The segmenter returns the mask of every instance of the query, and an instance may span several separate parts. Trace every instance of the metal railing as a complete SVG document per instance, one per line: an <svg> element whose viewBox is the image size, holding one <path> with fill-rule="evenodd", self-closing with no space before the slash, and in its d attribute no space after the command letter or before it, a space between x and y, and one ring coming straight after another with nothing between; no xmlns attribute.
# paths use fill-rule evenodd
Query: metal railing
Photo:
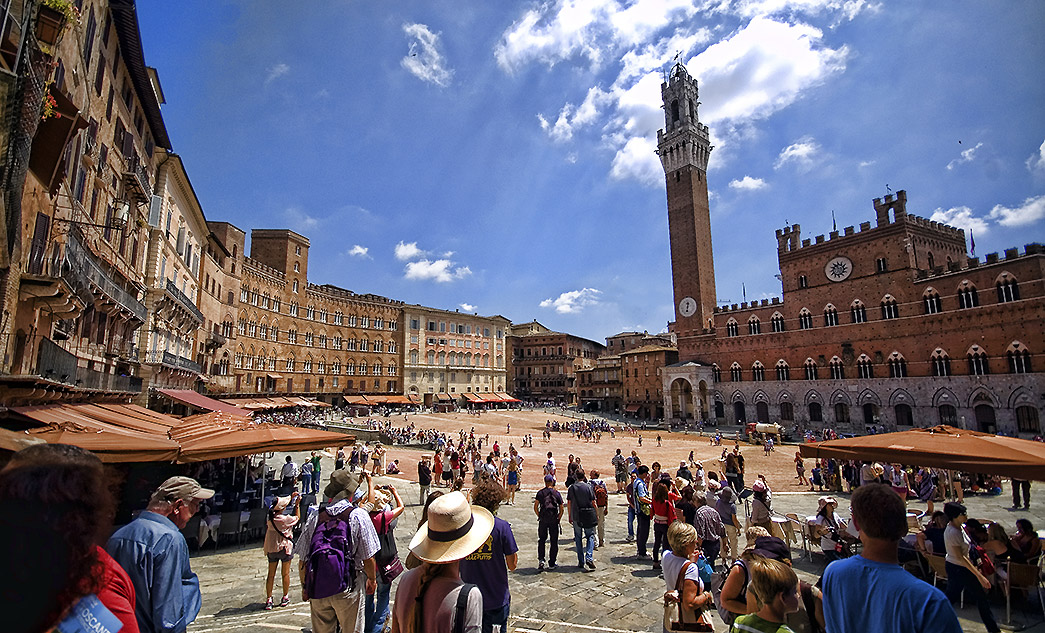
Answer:
<svg viewBox="0 0 1045 633"><path fill-rule="evenodd" d="M146 363L153 364L162 364L173 368L189 370L198 373L202 373L202 367L199 363L169 352L160 350L154 350L146 353Z"/></svg>
<svg viewBox="0 0 1045 633"><path fill-rule="evenodd" d="M142 389L142 378L135 376L124 376L78 367L77 357L47 338L41 338L40 342L35 374L48 379L82 388L140 393Z"/></svg>
<svg viewBox="0 0 1045 633"><path fill-rule="evenodd" d="M178 289L175 283L171 279L166 279L166 292L196 318L199 323L204 323L204 317L202 313L188 297Z"/></svg>
<svg viewBox="0 0 1045 633"><path fill-rule="evenodd" d="M133 296L113 281L107 273L95 262L92 254L82 245L74 232L70 231L64 252L64 259L61 268L61 276L71 283L74 287L86 280L97 288L111 300L126 310L143 323L147 320L148 312L145 306Z"/></svg>
<svg viewBox="0 0 1045 633"><path fill-rule="evenodd" d="M142 160L135 156L125 157L127 167L124 172L124 179L133 187L135 187L139 190L138 194L144 202L148 202L152 196L152 187L149 181L147 165Z"/></svg>

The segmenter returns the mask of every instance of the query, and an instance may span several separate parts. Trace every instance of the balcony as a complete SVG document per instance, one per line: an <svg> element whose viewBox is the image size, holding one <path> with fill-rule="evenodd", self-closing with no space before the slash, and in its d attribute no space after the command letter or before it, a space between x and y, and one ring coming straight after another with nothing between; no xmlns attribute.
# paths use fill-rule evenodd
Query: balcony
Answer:
<svg viewBox="0 0 1045 633"><path fill-rule="evenodd" d="M59 276L65 279L75 288L81 288L86 284L93 294L102 296L104 302L117 306L142 323L146 321L148 313L144 305L120 286L94 261L94 257L80 242L74 231L69 231Z"/></svg>
<svg viewBox="0 0 1045 633"><path fill-rule="evenodd" d="M201 375L202 369L200 364L186 358L171 353L166 351L156 350L148 352L145 363L163 365L175 369L179 369L191 371Z"/></svg>
<svg viewBox="0 0 1045 633"><path fill-rule="evenodd" d="M217 349L223 346L228 342L228 338L217 332L209 332L205 341L205 347L208 352L212 352Z"/></svg>
<svg viewBox="0 0 1045 633"><path fill-rule="evenodd" d="M143 205L150 202L152 195L152 188L149 179L147 166L136 155L126 157L126 165L123 175L123 181L130 196Z"/></svg>
<svg viewBox="0 0 1045 633"><path fill-rule="evenodd" d="M204 320L202 313L188 297L178 289L174 283L169 278L166 282L166 293L169 298L193 316L197 320L198 324L202 324Z"/></svg>
<svg viewBox="0 0 1045 633"><path fill-rule="evenodd" d="M141 393L142 381L140 377L132 376L122 376L79 367L77 357L46 338L41 338L35 373L47 379L75 386L77 388L135 393Z"/></svg>

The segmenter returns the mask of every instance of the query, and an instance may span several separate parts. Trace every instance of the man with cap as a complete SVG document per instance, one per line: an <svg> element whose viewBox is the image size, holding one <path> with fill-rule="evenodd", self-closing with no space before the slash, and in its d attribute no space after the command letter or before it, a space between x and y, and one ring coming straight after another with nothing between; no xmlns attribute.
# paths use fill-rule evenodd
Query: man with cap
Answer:
<svg viewBox="0 0 1045 633"><path fill-rule="evenodd" d="M961 628L953 608L939 589L913 576L900 566L898 558L899 543L908 530L905 504L891 488L885 485L870 483L856 488L851 499L853 522L857 525L863 546L861 554L829 564L823 577L824 615L828 631L840 633L859 631L913 631L937 633L957 633Z"/></svg>
<svg viewBox="0 0 1045 633"><path fill-rule="evenodd" d="M564 505L561 495L555 488L555 477L550 474L544 476L545 487L536 493L533 509L538 518L538 572L545 570L545 543L550 540L550 549L549 568L553 569L557 567L558 542L561 518L564 512Z"/></svg>
<svg viewBox="0 0 1045 633"><path fill-rule="evenodd" d="M115 532L106 545L107 552L126 570L134 586L136 599L135 614L141 633L182 633L197 616L201 607L201 595L197 575L190 570L188 545L180 531L197 511L201 500L212 498L214 490L202 488L197 481L188 477L176 476L165 480L152 495L147 506L135 520Z"/></svg>

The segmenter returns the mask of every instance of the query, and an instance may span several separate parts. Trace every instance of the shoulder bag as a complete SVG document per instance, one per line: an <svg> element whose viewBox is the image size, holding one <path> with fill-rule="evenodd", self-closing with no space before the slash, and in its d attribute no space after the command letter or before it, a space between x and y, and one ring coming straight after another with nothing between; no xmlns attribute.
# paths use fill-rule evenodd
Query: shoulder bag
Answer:
<svg viewBox="0 0 1045 633"><path fill-rule="evenodd" d="M687 561L680 570L676 583L676 591L678 595L678 600L676 603L678 620L670 620L670 630L675 631L703 631L701 632L713 631L713 626L701 620L700 616L703 611L697 611L695 621L691 622L684 621L684 613L682 605L683 587L686 572L691 563ZM666 610L671 608L666 604Z"/></svg>

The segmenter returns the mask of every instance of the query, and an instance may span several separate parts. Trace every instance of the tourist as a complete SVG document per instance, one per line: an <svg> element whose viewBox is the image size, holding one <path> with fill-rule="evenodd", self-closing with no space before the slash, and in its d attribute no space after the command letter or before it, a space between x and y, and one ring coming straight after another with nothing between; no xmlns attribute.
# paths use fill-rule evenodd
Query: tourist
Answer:
<svg viewBox="0 0 1045 633"><path fill-rule="evenodd" d="M507 631L511 599L508 582L508 572L516 570L518 558L518 548L510 524L496 515L497 509L506 496L504 488L494 480L488 478L471 490L472 505L487 509L495 518L490 537L477 550L460 561L460 576L464 582L478 585L483 598L482 633L491 633L493 626L498 626L503 631Z"/></svg>
<svg viewBox="0 0 1045 633"><path fill-rule="evenodd" d="M798 611L800 606L799 585L798 577L790 566L779 561L759 556L748 563L750 571L750 588L756 599L759 607L757 612L739 616L732 625L733 630L758 633L791 633L792 629L784 624L787 615Z"/></svg>
<svg viewBox="0 0 1045 633"><path fill-rule="evenodd" d="M567 472L565 482L565 486L569 489L576 480L576 472L579 466L573 454L568 455Z"/></svg>
<svg viewBox="0 0 1045 633"><path fill-rule="evenodd" d="M608 511L608 490L606 484L600 477L600 472L592 469L590 481L595 498L595 505L597 512L597 539L595 547L597 550L605 544L605 522Z"/></svg>
<svg viewBox="0 0 1045 633"><path fill-rule="evenodd" d="M281 484L282 492L288 495L293 491L294 485L299 473L298 465L292 459L292 455L287 455L283 466L281 470Z"/></svg>
<svg viewBox="0 0 1045 633"><path fill-rule="evenodd" d="M120 564L130 577L134 586L136 599L136 615L141 633L181 633L196 617L202 605L198 578L190 569L188 547L180 531L198 510L200 501L213 497L215 491L202 488L196 480L176 475L164 481L151 495L148 505L135 520L116 531L109 539L105 549Z"/></svg>
<svg viewBox="0 0 1045 633"><path fill-rule="evenodd" d="M693 523L699 540L700 550L713 570L721 551L721 539L725 534L724 524L717 508L707 505L705 496L699 495L696 499L697 508Z"/></svg>
<svg viewBox="0 0 1045 633"><path fill-rule="evenodd" d="M427 454L422 456L417 468L418 472L418 480L420 496L419 499L419 504L423 504L428 497L430 488L432 481L431 457Z"/></svg>
<svg viewBox="0 0 1045 633"><path fill-rule="evenodd" d="M798 479L798 485L802 486L807 485L811 485L805 475L804 461L800 451L796 451L795 456L796 479Z"/></svg>
<svg viewBox="0 0 1045 633"><path fill-rule="evenodd" d="M598 523L594 492L587 480L586 474L581 468L575 471L576 481L569 488L567 492L567 503L568 521L573 525L575 545L578 559L578 566L585 572L594 570L596 566L594 560L595 530Z"/></svg>
<svg viewBox="0 0 1045 633"><path fill-rule="evenodd" d="M722 554L724 559L728 560L730 564L739 557L738 544L738 539L741 527L738 517L736 502L737 498L733 489L727 486L718 492L715 508L721 519L726 535L723 540L724 550Z"/></svg>
<svg viewBox="0 0 1045 633"><path fill-rule="evenodd" d="M564 511L564 505L560 494L555 488L555 478L551 475L544 475L545 487L536 493L533 508L538 518L538 573L545 570L545 547L546 541L550 540L550 548L548 569L555 569L558 550L558 541L561 517Z"/></svg>
<svg viewBox="0 0 1045 633"><path fill-rule="evenodd" d="M661 570L659 558L661 547L666 545L666 535L668 526L677 519L674 505L681 497L669 482L655 478L652 483L653 488L651 505L652 509L654 538L653 551L653 570Z"/></svg>
<svg viewBox="0 0 1045 633"><path fill-rule="evenodd" d="M671 551L665 551L663 559L664 577L666 589L665 600L670 603L678 603L682 609L665 609L664 632L669 633L674 616L679 616L679 622L693 623L701 622L710 627L712 623L709 612L714 608L712 591L707 591L700 579L698 570L696 549L698 541L696 531L692 525L676 521L670 525L667 534L667 540Z"/></svg>
<svg viewBox="0 0 1045 633"><path fill-rule="evenodd" d="M848 556L848 536L846 532L846 524L834 514L839 504L833 496L822 496L818 501L819 508L814 523L816 527L814 537L819 537L822 550L828 565L832 562Z"/></svg>
<svg viewBox="0 0 1045 633"><path fill-rule="evenodd" d="M312 489L312 483L313 465L310 460L306 459L300 467L298 479L301 484L301 492L308 495Z"/></svg>
<svg viewBox="0 0 1045 633"><path fill-rule="evenodd" d="M768 488L763 480L757 478L753 483L751 489L753 492L752 497L750 521L754 525L760 526L767 530L770 534L774 534L774 529L771 517L772 517L771 501Z"/></svg>
<svg viewBox="0 0 1045 633"><path fill-rule="evenodd" d="M635 508L637 553L637 557L641 559L648 558L647 549L651 520L651 508L652 500L649 490L649 468L641 463L636 469L632 495Z"/></svg>
<svg viewBox="0 0 1045 633"><path fill-rule="evenodd" d="M1030 520L1023 518L1016 520L1016 533L1011 537L1012 544L1023 554L1028 564L1037 564L1042 551L1041 541Z"/></svg>
<svg viewBox="0 0 1045 633"><path fill-rule="evenodd" d="M553 454L550 450L547 454L547 460L544 466L544 473L546 476L550 475L555 478L555 461L553 457Z"/></svg>
<svg viewBox="0 0 1045 633"><path fill-rule="evenodd" d="M920 501L927 503L927 513L931 515L934 511L934 502L937 492L937 476L927 469L923 468L918 471L915 477L916 491Z"/></svg>
<svg viewBox="0 0 1045 633"><path fill-rule="evenodd" d="M703 493L698 494L692 485L682 478L676 478L675 483L675 487L680 493L680 500L675 504L677 517L680 514L679 519L693 526L697 510L696 499L699 497L704 497Z"/></svg>
<svg viewBox="0 0 1045 633"><path fill-rule="evenodd" d="M637 478L636 473L633 471L629 473L629 482L625 488L626 500L628 505L627 514L627 524L628 532L626 542L633 542L635 539L635 531L634 531L636 512L636 508L634 500L634 484Z"/></svg>
<svg viewBox="0 0 1045 633"><path fill-rule="evenodd" d="M1011 479L1012 493L1012 498L1013 504L1012 509L1017 510L1020 508L1020 494L1022 490L1023 504L1023 509L1028 511L1030 499L1030 481L1014 477Z"/></svg>
<svg viewBox="0 0 1045 633"><path fill-rule="evenodd" d="M911 631L941 633L959 633L961 628L953 608L939 589L915 577L901 567L898 558L899 543L908 530L905 504L887 485L869 484L858 487L851 499L853 520L858 527L863 548L860 554L828 566L823 578L824 598L824 616L829 631L836 633L871 631Z"/></svg>
<svg viewBox="0 0 1045 633"><path fill-rule="evenodd" d="M429 494L424 504L416 527L419 528L428 520L428 510L431 504L436 499L445 494L443 491L437 490ZM413 569L421 565L422 561L415 556L413 552L409 552L403 565L408 569Z"/></svg>
<svg viewBox="0 0 1045 633"><path fill-rule="evenodd" d="M376 575L376 591L366 594L364 609L364 633L381 633L389 616L390 585L403 568L395 562L399 560L394 531L400 517L405 510L405 505L394 485L388 485L372 491L367 502L360 505L367 512L373 524L379 540L380 549L374 556Z"/></svg>
<svg viewBox="0 0 1045 633"><path fill-rule="evenodd" d="M626 460L621 453L621 449L617 447L616 453L611 460L611 464L614 468L614 473L617 490L615 494L619 494L623 493L625 487L628 482L628 476Z"/></svg>
<svg viewBox="0 0 1045 633"><path fill-rule="evenodd" d="M343 469L345 466L346 457L343 447L339 447L336 454L334 470L338 470Z"/></svg>
<svg viewBox="0 0 1045 633"><path fill-rule="evenodd" d="M267 514L267 528L263 548L268 560L268 571L266 581L266 599L265 610L273 609L273 600L272 596L277 568L282 562L281 573L283 593L284 594L278 606L283 607L290 605L290 565L293 555L293 529L300 519L299 492L294 492L291 496L275 498ZM284 514L289 504L293 504L293 514Z"/></svg>
<svg viewBox="0 0 1045 633"><path fill-rule="evenodd" d="M936 511L932 515L929 521L923 530L916 535L916 550L924 555L933 554L944 556L946 552L946 548L944 540L944 534L946 527L949 522L945 514L941 511Z"/></svg>
<svg viewBox="0 0 1045 633"><path fill-rule="evenodd" d="M319 495L319 486L321 481L322 465L321 461L322 456L315 451L312 451L310 460L313 467L312 488L311 493Z"/></svg>
<svg viewBox="0 0 1045 633"><path fill-rule="evenodd" d="M436 450L434 454L434 461L433 470L434 484L438 487L443 485L443 477L442 475L444 467L442 452L441 450Z"/></svg>
<svg viewBox="0 0 1045 633"><path fill-rule="evenodd" d="M474 632L482 628L483 598L478 588L469 589L464 600L463 622L457 627L459 597L465 584L460 578L460 560L478 549L491 535L494 523L493 515L483 507L471 507L463 493L451 492L436 499L428 508L429 520L419 528L410 543L411 552L424 564L403 574L397 588L391 633L450 633L456 630Z"/></svg>
<svg viewBox="0 0 1045 633"><path fill-rule="evenodd" d="M969 554L971 542L962 527L968 518L965 506L955 502L947 502L943 508L949 522L944 535L946 550L945 564L947 576L946 596L953 604L964 592L964 599L976 603L982 621L989 633L995 633L1001 630L994 619L987 593L991 586L990 582L970 560Z"/></svg>

